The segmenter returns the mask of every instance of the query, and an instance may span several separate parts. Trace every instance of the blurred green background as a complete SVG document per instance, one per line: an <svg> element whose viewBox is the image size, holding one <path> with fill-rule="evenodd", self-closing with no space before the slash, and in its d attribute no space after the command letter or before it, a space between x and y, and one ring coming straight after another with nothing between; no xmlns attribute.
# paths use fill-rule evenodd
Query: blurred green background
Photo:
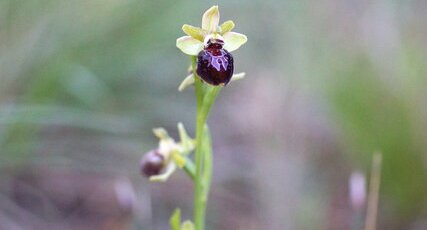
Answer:
<svg viewBox="0 0 427 230"><path fill-rule="evenodd" d="M398 1L386 0L253 1L233 0L226 1L64 0L0 0L0 165L2 173L0 183L0 229L167 229L169 215L176 206L182 207L184 217L191 218L192 185L181 171L165 184L149 184L139 173L139 160L143 153L157 146L157 141L151 133L153 127L164 126L176 137L175 123L182 121L192 134L194 129L195 104L192 89L179 93L177 87L186 74L190 59L175 48L175 39L183 35L181 24L200 25L202 13L212 5L219 4L222 21L232 19L236 24L235 31L247 34L249 42L234 53L236 72L247 72L246 80L231 83L222 92L209 120L214 139L215 165L212 191L208 211L208 229L329 229L362 229L366 204L362 195L361 208L351 204L349 177L354 172L360 172L368 179L373 151L383 152L383 162L379 208L378 229L427 229L427 11L427 1L419 0Z"/></svg>

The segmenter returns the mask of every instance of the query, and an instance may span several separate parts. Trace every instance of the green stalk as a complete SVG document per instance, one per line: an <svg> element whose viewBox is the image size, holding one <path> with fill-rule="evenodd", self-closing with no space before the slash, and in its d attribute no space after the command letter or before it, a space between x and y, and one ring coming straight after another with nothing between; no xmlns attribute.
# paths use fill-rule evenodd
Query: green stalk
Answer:
<svg viewBox="0 0 427 230"><path fill-rule="evenodd" d="M204 85L200 78L197 76L196 69L196 57L192 57L192 67L195 78L195 90L197 105L196 128L196 138L195 161L196 170L194 184L195 182L194 197L194 221L196 230L203 230L205 223L205 216L207 199L210 185L210 179L212 171L212 159L209 132L207 128L206 123L210 110L221 88L212 86Z"/></svg>
<svg viewBox="0 0 427 230"><path fill-rule="evenodd" d="M205 155L204 160L204 169L203 180L204 184L203 184L205 192L204 195L205 195L204 199L206 203L207 201L210 189L212 173L212 168L213 162L212 151L211 138L208 126L206 125L205 124L204 130L203 151Z"/></svg>

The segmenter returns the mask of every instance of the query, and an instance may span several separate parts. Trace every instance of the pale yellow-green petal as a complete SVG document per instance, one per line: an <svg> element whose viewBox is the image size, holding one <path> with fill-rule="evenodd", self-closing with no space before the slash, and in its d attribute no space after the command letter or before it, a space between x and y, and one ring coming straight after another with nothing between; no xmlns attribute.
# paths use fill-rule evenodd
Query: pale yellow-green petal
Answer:
<svg viewBox="0 0 427 230"><path fill-rule="evenodd" d="M195 75L191 74L187 76L181 83L178 88L178 91L182 92L185 89L189 86L193 85L195 81L194 76Z"/></svg>
<svg viewBox="0 0 427 230"><path fill-rule="evenodd" d="M162 140L167 139L169 139L169 136L167 131L163 128L159 127L160 128L154 128L153 131L154 135L160 139Z"/></svg>
<svg viewBox="0 0 427 230"><path fill-rule="evenodd" d="M198 55L198 54L203 48L203 43L200 41L190 36L184 36L179 38L178 38L176 42L176 46L183 52L186 54L194 56Z"/></svg>
<svg viewBox="0 0 427 230"><path fill-rule="evenodd" d="M233 74L231 79L230 82L231 82L243 79L245 77L245 73L244 72L240 72L242 73Z"/></svg>
<svg viewBox="0 0 427 230"><path fill-rule="evenodd" d="M152 182L164 182L168 180L168 179L175 171L177 167L175 163L176 162L170 162L166 167L165 171L162 174L149 177L149 180Z"/></svg>
<svg viewBox="0 0 427 230"><path fill-rule="evenodd" d="M247 37L244 35L239 33L233 32L228 32L223 35L224 41L224 49L225 49L230 52L231 52L237 49L242 45L247 42Z"/></svg>
<svg viewBox="0 0 427 230"><path fill-rule="evenodd" d="M202 29L203 29L209 32L216 32L216 30L219 24L220 14L218 8L218 6L212 6L211 8L206 11L203 15L202 22Z"/></svg>
<svg viewBox="0 0 427 230"><path fill-rule="evenodd" d="M229 20L220 25L220 33L223 34L224 34L231 31L235 26L234 22L231 20Z"/></svg>
<svg viewBox="0 0 427 230"><path fill-rule="evenodd" d="M188 35L202 42L204 42L203 41L205 34L205 33L201 28L192 26L190 25L184 24L182 27L183 32Z"/></svg>

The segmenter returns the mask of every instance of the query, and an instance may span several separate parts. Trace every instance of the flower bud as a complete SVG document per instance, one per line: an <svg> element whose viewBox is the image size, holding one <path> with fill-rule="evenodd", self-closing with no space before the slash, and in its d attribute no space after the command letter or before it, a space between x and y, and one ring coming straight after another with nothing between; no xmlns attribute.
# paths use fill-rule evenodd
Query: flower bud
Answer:
<svg viewBox="0 0 427 230"><path fill-rule="evenodd" d="M163 169L165 165L165 158L159 153L157 149L156 150L152 150L148 152L142 157L140 165L141 171L141 173L148 177L156 175L159 175Z"/></svg>

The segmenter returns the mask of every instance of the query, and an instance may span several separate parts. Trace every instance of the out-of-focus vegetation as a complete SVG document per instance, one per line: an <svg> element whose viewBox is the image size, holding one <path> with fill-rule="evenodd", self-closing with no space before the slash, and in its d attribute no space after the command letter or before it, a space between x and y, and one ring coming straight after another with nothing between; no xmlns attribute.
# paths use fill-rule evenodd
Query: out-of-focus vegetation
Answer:
<svg viewBox="0 0 427 230"><path fill-rule="evenodd" d="M208 228L217 229L360 229L362 215L350 207L347 186L349 175L358 169L368 176L373 152L380 151L383 155L383 165L378 229L426 229L427 209L427 42L427 1L352 1L325 0L317 1L219 1L215 3L187 1L38 0L26 1L0 0L0 165L3 171L0 201L0 228L24 224L10 214L11 210L43 226L43 221L60 223L78 221L69 217L70 210L57 207L69 207L60 200L64 196L74 204L76 197L61 193L73 187L86 203L72 210L90 209L96 218L97 209L106 209L100 201L91 209L86 185L101 183L99 190L116 189L123 199L134 205L133 217L125 220L140 229L166 229L168 218L175 206L182 207L184 217L191 216L191 185L183 174L174 175L168 184L149 185L139 174L138 161L142 154L155 146L156 142L150 131L152 127L163 126L173 131L177 122L182 121L192 131L195 108L191 90L178 94L177 87L186 74L189 60L175 48L175 39L181 35L180 26L185 23L197 25L201 13L213 4L219 4L223 21L232 18L249 39L246 46L234 54L236 70L248 72L245 80L232 83L224 89L210 120L214 139L215 165L212 197L208 214ZM110 188L107 178L87 175L107 175L120 181ZM40 202L21 202L40 199L45 207L54 207L40 215ZM130 178L136 191L136 199L123 178ZM105 229L123 229L121 224L108 224ZM15 182L27 181L26 186L13 186ZM36 198L25 198L29 194L38 194ZM95 188L90 197L97 196ZM150 197L156 205L151 208ZM79 176L85 178L82 186Z"/></svg>

